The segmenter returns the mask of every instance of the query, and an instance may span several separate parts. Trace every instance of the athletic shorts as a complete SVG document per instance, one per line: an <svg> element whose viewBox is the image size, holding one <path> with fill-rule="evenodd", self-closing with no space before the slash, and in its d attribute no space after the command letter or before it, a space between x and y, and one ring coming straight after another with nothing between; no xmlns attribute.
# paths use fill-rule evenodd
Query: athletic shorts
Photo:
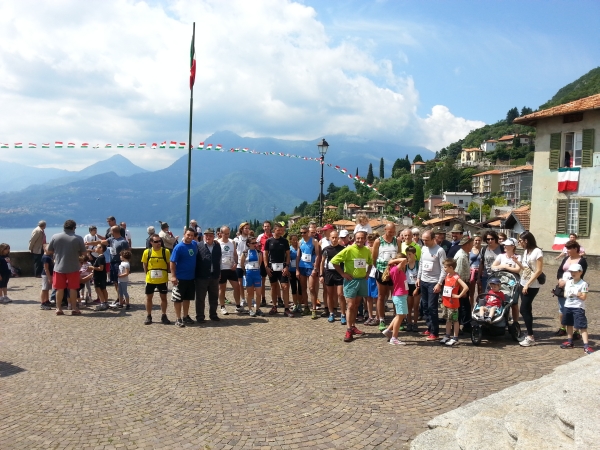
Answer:
<svg viewBox="0 0 600 450"><path fill-rule="evenodd" d="M178 286L174 286L172 290L171 299L174 302L181 302L185 300L189 301L195 299L195 280L179 280Z"/></svg>
<svg viewBox="0 0 600 450"><path fill-rule="evenodd" d="M265 267L264 262L260 264L260 272L261 278L266 278L267 276L268 275Z"/></svg>
<svg viewBox="0 0 600 450"><path fill-rule="evenodd" d="M262 285L262 279L260 274L260 270L246 270L246 274L243 279L244 288L245 287L251 287L260 288Z"/></svg>
<svg viewBox="0 0 600 450"><path fill-rule="evenodd" d="M75 272L67 273L60 273L55 271L53 274L53 281L52 279L53 288L58 290L61 289L71 289L75 290L79 289L80 282L80 278L79 271Z"/></svg>
<svg viewBox="0 0 600 450"><path fill-rule="evenodd" d="M290 275L289 280L290 278L291 291L292 295L302 295L302 291L300 283L298 278L296 275L296 271L290 271Z"/></svg>
<svg viewBox="0 0 600 450"><path fill-rule="evenodd" d="M342 286L344 280L342 276L336 271L329 270L325 270L324 278L324 282L325 286Z"/></svg>
<svg viewBox="0 0 600 450"><path fill-rule="evenodd" d="M272 271L271 274L272 274L269 278L269 283L274 283L279 282L283 284L288 284L290 279L286 276L284 276L282 271L277 271L279 272Z"/></svg>
<svg viewBox="0 0 600 450"><path fill-rule="evenodd" d="M444 305L442 305L442 318L446 319L452 322L457 322L458 320L458 308L455 309L449 308Z"/></svg>
<svg viewBox="0 0 600 450"><path fill-rule="evenodd" d="M238 280L243 279L244 275L243 269L238 267L235 271L238 278Z"/></svg>
<svg viewBox="0 0 600 450"><path fill-rule="evenodd" d="M299 274L299 275L307 277L311 276L312 273L314 269L312 268L310 268L298 267L297 270Z"/></svg>
<svg viewBox="0 0 600 450"><path fill-rule="evenodd" d="M575 329L584 330L588 328L587 317L586 319L585 310L581 308L576 308L564 307L563 311L562 326L574 326Z"/></svg>
<svg viewBox="0 0 600 450"><path fill-rule="evenodd" d="M350 299L358 297L363 297L368 295L367 278L357 279L348 280L344 279L343 284L343 294L346 299Z"/></svg>
<svg viewBox="0 0 600 450"><path fill-rule="evenodd" d="M227 269L225 270L221 270L219 284L225 284L228 280L234 282L235 282L239 281L236 272L236 270L231 269Z"/></svg>
<svg viewBox="0 0 600 450"><path fill-rule="evenodd" d="M97 278L95 276L94 279L94 287L99 289L101 290L105 290L107 285L106 274L105 272L101 272L101 276Z"/></svg>
<svg viewBox="0 0 600 450"><path fill-rule="evenodd" d="M369 297L376 298L378 297L378 291L377 282L375 278L368 277L368 291L366 295Z"/></svg>
<svg viewBox="0 0 600 450"><path fill-rule="evenodd" d="M405 295L400 295L402 296L392 296L392 298L396 313L396 315L406 315L408 312L407 297L409 296Z"/></svg>
<svg viewBox="0 0 600 450"><path fill-rule="evenodd" d="M145 287L145 294L148 295L152 295L157 289L160 294L167 294L168 290L167 285L167 283L163 283L155 284L147 283Z"/></svg>
<svg viewBox="0 0 600 450"><path fill-rule="evenodd" d="M419 294L420 292L420 291L416 286L415 284L408 284L408 296L414 296Z"/></svg>
<svg viewBox="0 0 600 450"><path fill-rule="evenodd" d="M46 275L42 275L41 278L41 290L46 291L51 290L52 288L52 284L51 282Z"/></svg>
<svg viewBox="0 0 600 450"><path fill-rule="evenodd" d="M0 274L2 278L0 281L0 288L6 288L9 280L11 276L11 272L10 271L5 273Z"/></svg>
<svg viewBox="0 0 600 450"><path fill-rule="evenodd" d="M384 282L382 279L383 272L377 270L375 276L376 281L381 284L387 286L393 286L393 280L391 280L391 278Z"/></svg>

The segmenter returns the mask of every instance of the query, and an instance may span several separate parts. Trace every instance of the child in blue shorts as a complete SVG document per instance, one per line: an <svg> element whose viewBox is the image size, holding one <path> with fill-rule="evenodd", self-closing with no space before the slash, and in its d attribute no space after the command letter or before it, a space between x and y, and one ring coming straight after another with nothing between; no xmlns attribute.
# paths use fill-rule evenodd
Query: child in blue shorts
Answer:
<svg viewBox="0 0 600 450"><path fill-rule="evenodd" d="M242 257L240 262L244 275L243 283L247 293L247 299L249 310L249 314L251 317L264 315L260 310L260 302L256 296L255 298L255 292L260 292L262 281L260 272L260 268L263 262L263 256L261 252L256 249L257 242L255 237L249 237L247 241L248 249L242 253ZM254 309L251 308L252 302L254 298Z"/></svg>
<svg viewBox="0 0 600 450"><path fill-rule="evenodd" d="M407 301L408 295L408 285L405 272L405 268L407 260L404 254L400 254L401 257L390 260L382 276L382 281L386 282L391 279L393 282L392 298L395 310L395 316L389 327L381 331L386 337L390 338L389 344L394 345L404 345L406 344L398 339L398 333L402 322L408 313L408 305Z"/></svg>
<svg viewBox="0 0 600 450"><path fill-rule="evenodd" d="M581 265L576 263L570 265L568 270L572 278L566 281L564 289L565 302L563 310L562 325L566 326L568 339L559 346L564 349L570 349L574 347L573 342L573 328L579 329L583 340L584 350L585 354L590 354L595 351L590 347L588 339L587 320L585 313L585 305L589 288L588 284L581 278L583 270Z"/></svg>

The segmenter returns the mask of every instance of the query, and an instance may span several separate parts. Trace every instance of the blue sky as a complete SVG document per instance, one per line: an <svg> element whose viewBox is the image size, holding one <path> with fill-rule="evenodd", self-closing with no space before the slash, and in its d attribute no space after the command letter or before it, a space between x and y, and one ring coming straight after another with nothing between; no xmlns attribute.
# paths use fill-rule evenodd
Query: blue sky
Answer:
<svg viewBox="0 0 600 450"><path fill-rule="evenodd" d="M512 106L537 108L559 89L600 64L600 47L596 36L600 1L409 1L174 0L170 1L108 0L102 2L5 0L0 7L0 143L36 142L39 150L2 153L0 160L33 165L78 169L110 156L109 151L41 151L41 143L57 140L106 144L131 143L187 140L189 49L191 22L196 20L198 72L195 90L194 144L218 130L229 130L244 136L267 136L292 139L313 139L339 134L422 147L435 151L464 136L473 128L502 119ZM184 152L120 152L140 166L151 169L166 167Z"/></svg>

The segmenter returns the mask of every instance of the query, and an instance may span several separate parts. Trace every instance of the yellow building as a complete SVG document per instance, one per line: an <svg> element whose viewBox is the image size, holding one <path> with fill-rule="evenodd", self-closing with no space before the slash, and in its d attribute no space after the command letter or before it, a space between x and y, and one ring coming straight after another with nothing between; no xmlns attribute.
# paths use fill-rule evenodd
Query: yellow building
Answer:
<svg viewBox="0 0 600 450"><path fill-rule="evenodd" d="M501 183L501 176L502 172L499 170L491 170L477 174L472 177L472 191L474 196L483 197L489 196L492 193L500 191Z"/></svg>

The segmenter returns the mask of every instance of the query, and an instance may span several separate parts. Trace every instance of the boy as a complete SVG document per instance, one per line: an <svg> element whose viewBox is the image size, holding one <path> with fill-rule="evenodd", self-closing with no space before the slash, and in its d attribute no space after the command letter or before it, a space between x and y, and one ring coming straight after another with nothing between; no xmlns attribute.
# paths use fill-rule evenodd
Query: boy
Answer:
<svg viewBox="0 0 600 450"><path fill-rule="evenodd" d="M446 318L446 328L445 337L440 340L440 344L450 346L456 346L459 344L458 339L460 328L460 323L458 319L458 311L460 303L460 298L464 297L468 292L468 287L456 272L456 261L452 258L448 258L443 261L443 266L446 273L446 276L442 292L442 300L443 304L442 309L443 318ZM451 338L450 333L453 326L453 334ZM462 289L459 294L460 287Z"/></svg>
<svg viewBox="0 0 600 450"><path fill-rule="evenodd" d="M559 346L563 349L568 349L573 348L573 327L579 329L582 336L584 347L584 352L589 355L595 351L589 345L587 327L587 319L585 315L585 301L587 297L588 289L588 285L581 277L583 270L580 264L571 264L568 270L572 278L567 281L564 289L565 299L565 303L563 312L562 325L566 326L568 339Z"/></svg>
<svg viewBox="0 0 600 450"><path fill-rule="evenodd" d="M49 294L52 287L52 279L54 267L54 264L52 256L49 253L47 249L47 245L44 245L44 254L42 257L41 261L43 268L41 276L41 304L40 309L45 310L51 310L52 306L50 302Z"/></svg>
<svg viewBox="0 0 600 450"><path fill-rule="evenodd" d="M94 284L96 292L101 303L96 307L96 311L104 311L108 309L108 293L106 289L107 281L106 259L104 254L107 249L107 244L97 244L95 251L100 255L96 259L92 267L93 273Z"/></svg>
<svg viewBox="0 0 600 450"><path fill-rule="evenodd" d="M485 299L486 303L480 306L479 317L486 322L490 324L493 319L494 315L498 307L501 307L503 302L505 301L505 297L504 293L500 291L500 280L497 278L491 278L488 283L491 289L488 291L488 295Z"/></svg>

